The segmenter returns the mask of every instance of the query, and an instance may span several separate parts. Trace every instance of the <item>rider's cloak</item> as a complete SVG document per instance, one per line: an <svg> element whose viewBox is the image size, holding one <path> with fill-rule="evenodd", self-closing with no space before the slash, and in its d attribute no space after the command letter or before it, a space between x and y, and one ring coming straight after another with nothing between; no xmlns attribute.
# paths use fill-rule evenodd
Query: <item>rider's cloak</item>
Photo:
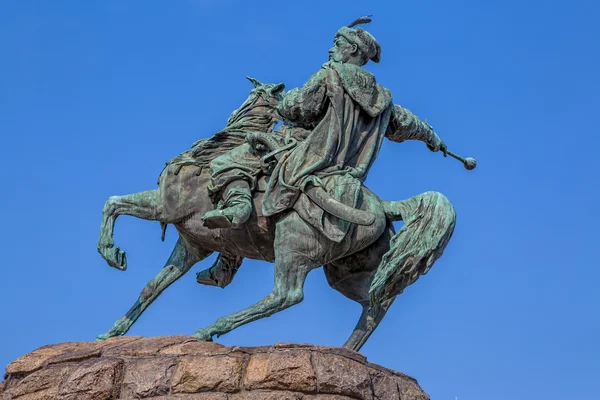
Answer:
<svg viewBox="0 0 600 400"><path fill-rule="evenodd" d="M279 162L272 174L263 199L263 215L268 216L292 208L306 221L332 241L339 242L344 238L351 224L325 212L301 193L309 184L321 187L337 200L357 209L361 206L361 185L380 150L393 110L391 93L376 82L375 76L357 65L328 62L301 88L289 91L279 106L279 111L286 121L311 131L311 133Z"/></svg>

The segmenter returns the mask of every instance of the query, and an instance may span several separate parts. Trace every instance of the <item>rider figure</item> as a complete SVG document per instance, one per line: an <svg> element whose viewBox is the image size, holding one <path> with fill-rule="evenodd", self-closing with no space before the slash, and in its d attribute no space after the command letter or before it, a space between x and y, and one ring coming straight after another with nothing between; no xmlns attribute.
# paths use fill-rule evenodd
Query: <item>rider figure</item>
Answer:
<svg viewBox="0 0 600 400"><path fill-rule="evenodd" d="M362 68L368 61L379 62L381 47L373 36L361 28L343 27L336 33L333 46L329 51L329 60L309 80L303 87L290 90L277 107L285 123L283 131L292 129L301 132L299 139L304 139L279 162L271 174L263 201L263 215L270 216L291 208L332 241L339 242L344 238L351 224L327 213L301 194L309 186L319 186L331 195L334 199L352 207L358 207L360 189L385 137L393 141L416 140L424 141L432 151L446 151L446 147L429 124L421 121L408 110L392 103L391 93L377 83L374 76ZM248 220L252 212L252 192L256 183L256 176L261 172L259 159L246 144L215 159L211 164L212 179L209 188L215 201L221 200L218 208L205 214L203 218L205 225L210 228L238 227Z"/></svg>

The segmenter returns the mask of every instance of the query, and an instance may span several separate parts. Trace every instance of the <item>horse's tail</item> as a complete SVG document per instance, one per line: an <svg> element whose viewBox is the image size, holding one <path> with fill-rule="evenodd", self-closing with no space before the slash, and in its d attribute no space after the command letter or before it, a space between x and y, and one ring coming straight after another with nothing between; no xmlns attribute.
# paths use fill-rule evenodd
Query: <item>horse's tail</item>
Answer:
<svg viewBox="0 0 600 400"><path fill-rule="evenodd" d="M434 263L442 254L454 231L456 216L454 208L448 199L439 192L426 192L403 201L382 201L386 217L391 221L404 221L404 226L391 238L390 249L383 257L370 287L371 303L376 304L381 304L401 293L408 286L415 282L418 277L428 272Z"/></svg>

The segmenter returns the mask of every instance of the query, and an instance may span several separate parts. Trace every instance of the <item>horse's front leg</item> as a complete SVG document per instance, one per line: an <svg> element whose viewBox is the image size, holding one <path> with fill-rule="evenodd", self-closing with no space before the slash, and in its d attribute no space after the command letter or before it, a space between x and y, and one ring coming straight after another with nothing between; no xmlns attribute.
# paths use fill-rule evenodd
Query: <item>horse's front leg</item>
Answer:
<svg viewBox="0 0 600 400"><path fill-rule="evenodd" d="M165 289L190 270L192 266L202 259L210 255L213 251L202 251L197 255L190 253L187 248L180 237L166 264L156 277L149 281L142 291L137 301L123 317L116 321L112 328L104 334L97 336L97 340L104 340L116 336L124 335L131 327L144 311Z"/></svg>
<svg viewBox="0 0 600 400"><path fill-rule="evenodd" d="M119 215L129 215L148 220L159 220L157 205L157 190L146 191L122 196L112 196L106 202L102 212L102 220L100 236L97 248L100 253L110 266L123 271L127 268L127 264L125 252L114 246L114 242L113 237L115 221Z"/></svg>

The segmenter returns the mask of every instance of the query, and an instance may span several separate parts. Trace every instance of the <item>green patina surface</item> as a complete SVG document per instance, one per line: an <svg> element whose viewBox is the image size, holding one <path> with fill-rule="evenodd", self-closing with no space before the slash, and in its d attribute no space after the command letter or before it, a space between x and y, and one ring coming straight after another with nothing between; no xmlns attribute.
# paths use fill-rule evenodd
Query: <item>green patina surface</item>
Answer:
<svg viewBox="0 0 600 400"><path fill-rule="evenodd" d="M125 253L114 245L113 234L116 217L126 215L176 225L180 236L172 255L158 275L148 283L133 306L100 340L126 333L147 307L172 283L213 252L220 254L213 266L197 274L198 283L227 287L246 258L275 262L275 284L272 292L261 301L243 310L221 318L194 335L201 340L209 340L247 323L273 314L302 301L304 279L313 268L323 267L330 286L363 306L363 311L345 346L357 351L364 344L381 320L398 294L429 270L442 253L453 233L456 217L452 204L439 192L427 192L402 201L384 201L364 187L363 183L385 139L399 143L408 140L422 141L432 151L458 159L469 169L475 168L475 160L463 158L449 151L432 127L405 108L393 103L392 94L377 82L374 76L361 67L369 61L379 62L382 48L374 37L356 24L371 21L365 17L337 32L327 60L302 87L285 92L283 84L265 84L249 77L254 87L246 100L229 118L224 129L210 138L198 141L188 150L168 162L160 176L158 189L109 198L104 208L98 251L112 267L122 270L128 268ZM394 232L393 221L405 221L399 232Z"/></svg>

